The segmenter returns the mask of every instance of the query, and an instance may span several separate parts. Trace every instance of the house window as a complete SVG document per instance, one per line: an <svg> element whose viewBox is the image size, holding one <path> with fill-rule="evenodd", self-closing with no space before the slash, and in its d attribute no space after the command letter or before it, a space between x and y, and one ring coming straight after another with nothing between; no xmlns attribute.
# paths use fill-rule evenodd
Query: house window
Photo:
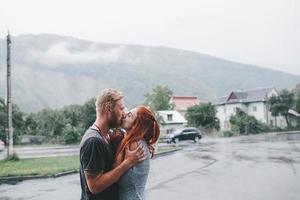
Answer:
<svg viewBox="0 0 300 200"><path fill-rule="evenodd" d="M253 112L256 112L257 111L257 107L255 106L253 106Z"/></svg>
<svg viewBox="0 0 300 200"><path fill-rule="evenodd" d="M172 121L172 114L168 114L167 117L168 121Z"/></svg>
<svg viewBox="0 0 300 200"><path fill-rule="evenodd" d="M170 129L165 130L167 131L167 134L171 134L172 133L174 129L172 128Z"/></svg>

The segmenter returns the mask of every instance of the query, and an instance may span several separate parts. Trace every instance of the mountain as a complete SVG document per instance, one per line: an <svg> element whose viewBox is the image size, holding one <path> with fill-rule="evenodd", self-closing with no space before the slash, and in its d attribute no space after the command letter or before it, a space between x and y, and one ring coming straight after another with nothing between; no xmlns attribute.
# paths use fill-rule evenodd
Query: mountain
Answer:
<svg viewBox="0 0 300 200"><path fill-rule="evenodd" d="M293 88L300 80L300 76L251 65L242 64L195 52L185 50L161 47L115 44L99 43L62 36L46 34L39 35L24 35L12 38L12 72L13 102L17 103L26 112L35 111L48 107L57 108L71 104L81 104L99 93L101 89L108 87L116 88L122 91L126 97L125 101L129 107L142 103L146 92L150 92L157 84L168 85L176 95L197 95L201 101L213 101L218 97L224 95L233 90L275 86L279 89L286 88ZM6 73L6 39L0 39L0 96L5 97Z"/></svg>

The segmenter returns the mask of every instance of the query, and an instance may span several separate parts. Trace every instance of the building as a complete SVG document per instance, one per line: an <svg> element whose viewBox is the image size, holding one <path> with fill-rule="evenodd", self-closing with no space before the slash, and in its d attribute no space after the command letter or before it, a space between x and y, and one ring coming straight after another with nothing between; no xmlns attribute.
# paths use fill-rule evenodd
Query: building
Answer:
<svg viewBox="0 0 300 200"><path fill-rule="evenodd" d="M244 91L233 91L227 96L220 98L215 105L217 109L217 117L220 121L220 130L230 129L230 123L229 121L231 116L235 114L237 108L239 108L245 112L249 115L254 116L258 120L271 126L275 127L279 127L283 128L287 126L285 119L281 116L276 117L272 116L271 112L269 111L267 103L267 99L273 95L278 96L278 91L274 88L260 88Z"/></svg>
<svg viewBox="0 0 300 200"><path fill-rule="evenodd" d="M300 125L300 113L299 113L296 111L292 109L289 109L288 112L289 116L290 124L292 127L297 127L298 125L299 123Z"/></svg>
<svg viewBox="0 0 300 200"><path fill-rule="evenodd" d="M185 114L188 108L195 105L200 104L200 100L195 96L172 96L170 100L170 101L174 106L174 110L178 111L182 116L185 116Z"/></svg>
<svg viewBox="0 0 300 200"><path fill-rule="evenodd" d="M162 136L173 132L178 129L185 128L183 127L187 126L187 122L186 120L178 111L174 110L167 110L163 111L158 111L157 113L159 118L160 124L160 131Z"/></svg>

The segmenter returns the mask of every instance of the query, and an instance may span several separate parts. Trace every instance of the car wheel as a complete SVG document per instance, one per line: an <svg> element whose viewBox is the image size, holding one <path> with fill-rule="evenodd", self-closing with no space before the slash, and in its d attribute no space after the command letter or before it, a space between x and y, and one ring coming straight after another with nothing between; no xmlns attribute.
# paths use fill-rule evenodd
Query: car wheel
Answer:
<svg viewBox="0 0 300 200"><path fill-rule="evenodd" d="M199 137L197 135L194 139L194 142L197 143L199 142Z"/></svg>
<svg viewBox="0 0 300 200"><path fill-rule="evenodd" d="M179 138L175 138L174 142L177 143L179 143Z"/></svg>

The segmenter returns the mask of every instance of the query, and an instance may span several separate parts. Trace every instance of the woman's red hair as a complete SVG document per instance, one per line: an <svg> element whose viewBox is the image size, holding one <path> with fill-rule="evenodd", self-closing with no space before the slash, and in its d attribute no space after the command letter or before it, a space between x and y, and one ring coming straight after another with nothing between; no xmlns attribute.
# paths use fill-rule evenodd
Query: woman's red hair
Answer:
<svg viewBox="0 0 300 200"><path fill-rule="evenodd" d="M157 141L159 137L160 133L160 129L158 123L150 109L145 106L142 105L137 107L137 115L135 120L134 121L132 126L123 139L118 147L116 154L117 155L122 152L124 151L125 147L129 145L130 143L135 142L140 140L144 140L148 145L150 151L152 155L151 157L153 157L154 152L154 148L153 146Z"/></svg>

